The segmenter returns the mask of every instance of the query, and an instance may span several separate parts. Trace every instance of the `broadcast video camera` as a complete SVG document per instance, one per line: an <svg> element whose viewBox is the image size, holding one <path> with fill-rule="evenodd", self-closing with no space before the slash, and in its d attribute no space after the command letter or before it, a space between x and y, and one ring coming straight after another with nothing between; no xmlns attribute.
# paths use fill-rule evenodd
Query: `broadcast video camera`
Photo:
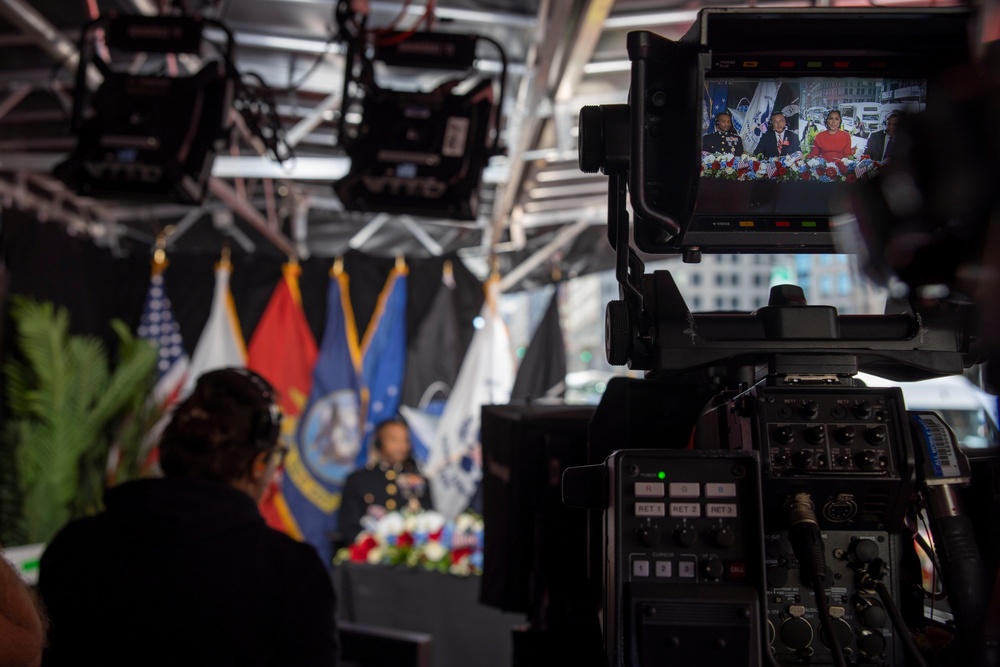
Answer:
<svg viewBox="0 0 1000 667"><path fill-rule="evenodd" d="M864 665L997 664L999 623L986 617L996 553L982 549L981 509L963 511L974 470L948 426L935 412L907 411L899 387L867 387L855 378L860 370L900 382L956 374L980 361L973 304L892 293L883 315L841 315L831 306L807 305L800 287L774 286L768 305L750 313L692 313L668 271L647 273L638 253L680 254L691 263L710 253L840 253L852 195L866 187L879 188L896 173L884 141L875 155L873 136L893 114L918 115L944 95L948 75L968 62L970 12L963 9L886 10L834 9L762 10L704 9L686 37L674 42L643 31L627 36L632 73L629 104L583 108L580 117L580 167L609 175L609 240L616 253L621 299L608 304L606 325L608 362L648 372L645 380L612 380L590 426L588 465L566 469L562 480L565 503L594 510L590 528L590 577L600 590L604 645L611 666L803 664ZM947 604L920 586L921 557L943 581ZM765 136L773 113L781 113L794 142ZM931 628L955 639L947 648L935 645ZM630 230L627 196L636 215Z"/></svg>

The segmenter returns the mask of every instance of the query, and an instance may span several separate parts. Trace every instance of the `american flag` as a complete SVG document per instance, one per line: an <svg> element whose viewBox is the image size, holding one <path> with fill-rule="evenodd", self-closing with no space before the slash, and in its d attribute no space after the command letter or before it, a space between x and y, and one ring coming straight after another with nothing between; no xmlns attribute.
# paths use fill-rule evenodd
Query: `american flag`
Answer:
<svg viewBox="0 0 1000 667"><path fill-rule="evenodd" d="M176 400L187 376L189 358L184 348L179 326L174 318L161 270L154 269L137 333L139 337L152 343L158 351L157 374L158 379L151 396L158 406L165 409Z"/></svg>

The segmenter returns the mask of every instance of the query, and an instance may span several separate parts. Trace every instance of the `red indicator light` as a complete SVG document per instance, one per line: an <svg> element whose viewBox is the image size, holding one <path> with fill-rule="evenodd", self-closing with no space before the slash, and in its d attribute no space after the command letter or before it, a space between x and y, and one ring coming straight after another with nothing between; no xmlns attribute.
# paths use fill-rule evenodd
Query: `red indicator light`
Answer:
<svg viewBox="0 0 1000 667"><path fill-rule="evenodd" d="M845 69L850 67L850 63L847 61L835 61L833 64L834 68L839 69Z"/></svg>
<svg viewBox="0 0 1000 667"><path fill-rule="evenodd" d="M779 67L782 68L792 68L796 65L794 61L780 61L779 63Z"/></svg>
<svg viewBox="0 0 1000 667"><path fill-rule="evenodd" d="M873 61L870 65L872 69L882 69L886 67L886 62L884 61Z"/></svg>
<svg viewBox="0 0 1000 667"><path fill-rule="evenodd" d="M775 224L776 227L790 227L791 225L792 224L788 221L776 221Z"/></svg>

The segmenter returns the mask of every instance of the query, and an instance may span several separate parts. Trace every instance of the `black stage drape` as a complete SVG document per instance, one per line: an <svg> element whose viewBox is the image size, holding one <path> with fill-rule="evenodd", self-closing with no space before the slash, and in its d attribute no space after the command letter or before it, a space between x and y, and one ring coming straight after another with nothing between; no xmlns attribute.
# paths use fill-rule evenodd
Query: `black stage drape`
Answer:
<svg viewBox="0 0 1000 667"><path fill-rule="evenodd" d="M21 294L66 307L70 313L72 333L95 335L109 342L115 340L108 324L112 318L120 318L134 331L140 319L150 276L150 256L115 256L109 249L97 247L88 237L72 237L62 224L38 221L33 215L15 210L4 210L0 222L0 259L6 268L9 295ZM168 254L169 265L163 274L175 317L180 325L185 348L191 355L209 314L214 282L214 266L219 259L221 246ZM481 284L455 255L426 259L406 260L409 267L407 319L408 339L412 339L430 306L441 280L444 262L450 259L454 268L460 344L464 352L474 332L472 323L485 300ZM234 248L232 254L233 271L230 284L245 340L249 341L281 275L282 260L274 255L248 255ZM354 250L344 255L344 267L350 278L350 291L360 339L374 311L379 294L395 262L393 258L376 258ZM303 259L300 283L305 313L319 345L325 324L327 292L333 257ZM8 334L5 349L12 344ZM4 320L10 315L4 307Z"/></svg>

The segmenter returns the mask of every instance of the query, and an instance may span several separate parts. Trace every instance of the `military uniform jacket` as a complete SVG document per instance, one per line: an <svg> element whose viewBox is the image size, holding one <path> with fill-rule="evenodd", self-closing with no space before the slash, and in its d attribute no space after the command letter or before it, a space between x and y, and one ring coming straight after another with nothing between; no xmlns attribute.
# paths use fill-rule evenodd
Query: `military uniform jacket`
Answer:
<svg viewBox="0 0 1000 667"><path fill-rule="evenodd" d="M724 133L717 131L703 136L703 141L702 150L707 152L718 153L732 153L737 156L743 154L744 150L742 139L737 132L731 131Z"/></svg>
<svg viewBox="0 0 1000 667"><path fill-rule="evenodd" d="M384 463L372 463L364 468L351 473L346 479L343 490L341 507L338 514L338 531L341 542L351 543L362 529L361 520L367 513L380 514L387 511L402 510L413 501L424 509L432 509L428 484L412 464L389 465ZM407 475L418 475L421 483L414 486L406 483Z"/></svg>

